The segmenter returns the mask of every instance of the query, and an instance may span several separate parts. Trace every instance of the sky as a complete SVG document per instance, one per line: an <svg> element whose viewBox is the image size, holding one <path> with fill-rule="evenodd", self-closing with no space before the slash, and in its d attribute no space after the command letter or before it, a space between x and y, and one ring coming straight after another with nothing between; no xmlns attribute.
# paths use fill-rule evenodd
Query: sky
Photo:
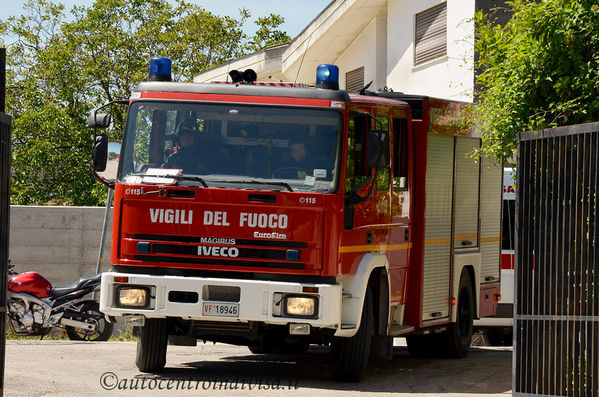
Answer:
<svg viewBox="0 0 599 397"><path fill-rule="evenodd" d="M285 23L282 28L293 38L303 30L330 2L330 0L186 0L190 3L198 4L202 6L206 9L218 15L229 15L237 18L239 8L246 8L250 10L252 14L252 21L259 17L268 15L272 12L282 15L285 19ZM4 20L10 16L21 15L26 0L0 0L0 20ZM56 3L63 3L68 11L74 5L89 5L93 4L94 0L52 0ZM252 33L256 30L251 22L245 26L248 33Z"/></svg>

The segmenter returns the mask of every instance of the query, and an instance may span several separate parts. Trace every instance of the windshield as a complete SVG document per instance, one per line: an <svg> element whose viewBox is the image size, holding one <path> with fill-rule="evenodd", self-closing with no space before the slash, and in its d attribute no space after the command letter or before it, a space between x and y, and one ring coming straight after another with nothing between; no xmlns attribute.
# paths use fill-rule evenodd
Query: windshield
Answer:
<svg viewBox="0 0 599 397"><path fill-rule="evenodd" d="M121 166L120 181L126 183L168 183L184 185L270 190L283 190L325 192L335 192L339 162L339 145L342 129L342 117L340 112L334 110L267 106L224 104L204 104L137 101L130 108Z"/></svg>

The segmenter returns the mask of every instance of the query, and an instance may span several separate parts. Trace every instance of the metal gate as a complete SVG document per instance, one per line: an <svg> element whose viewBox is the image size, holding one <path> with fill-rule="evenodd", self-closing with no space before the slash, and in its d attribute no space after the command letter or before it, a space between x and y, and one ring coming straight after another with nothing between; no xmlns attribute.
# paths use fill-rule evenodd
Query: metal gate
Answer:
<svg viewBox="0 0 599 397"><path fill-rule="evenodd" d="M515 313L514 318L513 395L572 396L599 396L599 237L597 233L598 213L599 122L545 130L538 135L527 133L521 135L518 150L518 167L516 213L516 281L514 301Z"/></svg>
<svg viewBox="0 0 599 397"><path fill-rule="evenodd" d="M10 187L11 137L11 118L4 113L5 109L5 61L6 53L4 48L0 48L0 396L3 396L4 383L5 344L6 330L6 311L7 303L6 299L8 254L9 246L9 235Z"/></svg>

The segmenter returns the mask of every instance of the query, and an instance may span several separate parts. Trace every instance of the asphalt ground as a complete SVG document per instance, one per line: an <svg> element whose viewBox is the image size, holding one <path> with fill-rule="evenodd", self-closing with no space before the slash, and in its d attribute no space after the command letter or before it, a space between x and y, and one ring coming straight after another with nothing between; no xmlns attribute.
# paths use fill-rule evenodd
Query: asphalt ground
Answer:
<svg viewBox="0 0 599 397"><path fill-rule="evenodd" d="M367 376L361 383L339 383L329 379L329 357L327 348L313 346L306 355L253 355L247 348L222 344L200 344L196 347L168 346L166 371L156 375L141 374L134 365L136 347L134 342L7 341L4 396L119 396L148 395L185 396L189 395L224 396L297 396L301 397L362 395L385 396L503 396L511 394L511 348L475 347L467 359L430 359L414 358L409 355L403 339L396 339L393 361L378 361L371 363Z"/></svg>

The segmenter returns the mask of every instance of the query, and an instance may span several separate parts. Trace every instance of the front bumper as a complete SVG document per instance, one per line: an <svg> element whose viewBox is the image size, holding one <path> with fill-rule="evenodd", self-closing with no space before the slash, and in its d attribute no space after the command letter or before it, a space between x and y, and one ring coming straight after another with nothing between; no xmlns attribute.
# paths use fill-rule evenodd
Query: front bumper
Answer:
<svg viewBox="0 0 599 397"><path fill-rule="evenodd" d="M230 322L248 322L252 321L276 325L285 325L291 323L300 323L309 324L313 327L339 329L341 322L342 288L340 284L315 284L271 281L168 276L156 276L108 272L102 274L100 301L100 310L108 316L142 315L148 318L158 318L173 317L191 320ZM203 314L202 304L215 302L203 300L204 286L240 287L240 292L238 317L207 316ZM318 296L318 305L317 316L313 318L285 317L277 314L276 303L280 294L303 294L303 287L317 287L319 292L307 294ZM119 307L116 302L116 286L147 286L152 297L149 308L127 308ZM199 298L197 303L172 302L169 298L170 291L197 293ZM115 277L128 277L127 283L115 283ZM227 303L220 301L216 303Z"/></svg>

